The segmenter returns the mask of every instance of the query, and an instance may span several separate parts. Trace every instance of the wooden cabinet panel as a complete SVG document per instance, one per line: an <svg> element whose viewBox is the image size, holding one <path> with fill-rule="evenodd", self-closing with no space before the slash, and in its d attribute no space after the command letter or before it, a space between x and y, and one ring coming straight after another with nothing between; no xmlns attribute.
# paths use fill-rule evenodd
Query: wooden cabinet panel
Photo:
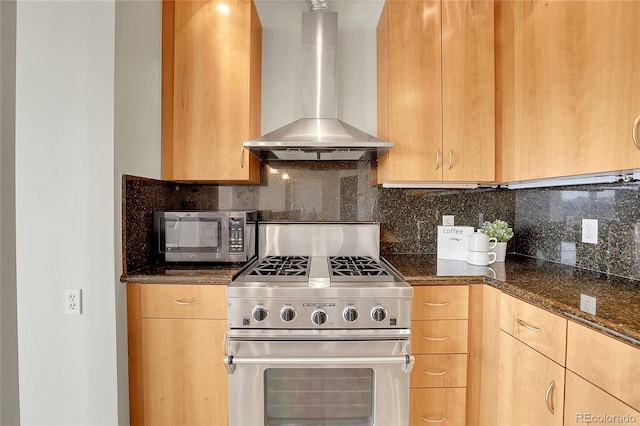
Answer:
<svg viewBox="0 0 640 426"><path fill-rule="evenodd" d="M467 376L467 355L463 354L443 354L441 355L415 355L415 363L411 375L411 387L465 387Z"/></svg>
<svg viewBox="0 0 640 426"><path fill-rule="evenodd" d="M222 425L228 422L227 374L223 362L223 337L227 329L225 302L226 286L196 285L180 285L127 283L127 309L130 425ZM199 304L176 305L173 300L200 301Z"/></svg>
<svg viewBox="0 0 640 426"><path fill-rule="evenodd" d="M412 353L417 354L442 353L467 353L468 327L467 320L432 320L430 321L413 321L411 326L412 344Z"/></svg>
<svg viewBox="0 0 640 426"><path fill-rule="evenodd" d="M619 341L579 324L570 321L568 325L567 340L567 369L571 370L637 410L640 410L640 349Z"/></svg>
<svg viewBox="0 0 640 426"><path fill-rule="evenodd" d="M640 3L631 1L529 1L525 2L500 2L498 29L500 35L497 76L501 95L500 105L501 139L503 150L503 180L523 180L638 168L640 164L640 153L631 140L632 123L640 113L640 77L635 70L640 69Z"/></svg>
<svg viewBox="0 0 640 426"><path fill-rule="evenodd" d="M177 285L155 284L146 284L141 287L141 316L149 318L193 318L226 319L226 286L222 285Z"/></svg>
<svg viewBox="0 0 640 426"><path fill-rule="evenodd" d="M458 286L415 286L412 301L412 317L416 320L441 319L467 319L469 307L469 292L467 284Z"/></svg>
<svg viewBox="0 0 640 426"><path fill-rule="evenodd" d="M142 319L143 374L145 414L145 424L154 425L219 425L228 423L228 401L227 374L223 362L223 352L222 343L226 327L225 320L179 319Z"/></svg>
<svg viewBox="0 0 640 426"><path fill-rule="evenodd" d="M494 59L494 1L474 1L442 0L442 90L443 112L442 180L447 181L495 181L495 82Z"/></svg>
<svg viewBox="0 0 640 426"><path fill-rule="evenodd" d="M441 6L439 0L412 1L388 0L384 6L377 30L378 83L378 136L389 139L394 143L394 147L378 161L378 182L410 180L442 180L442 152L441 43Z"/></svg>
<svg viewBox="0 0 640 426"><path fill-rule="evenodd" d="M633 418L640 419L640 412L625 404L567 369L566 374L566 388L564 420L564 426L583 425L586 423L635 423L635 421L625 420ZM602 420L595 420L600 416L607 416L613 420L606 421L607 417Z"/></svg>
<svg viewBox="0 0 640 426"><path fill-rule="evenodd" d="M500 328L535 349L547 356L559 364L564 366L565 362L567 320L557 315L505 294L501 294Z"/></svg>
<svg viewBox="0 0 640 426"><path fill-rule="evenodd" d="M394 142L394 147L378 161L378 183L391 181L493 181L495 177L495 129L494 14L493 1L449 1L431 0L415 1L387 0L377 28L378 83L378 135Z"/></svg>
<svg viewBox="0 0 640 426"><path fill-rule="evenodd" d="M461 426L465 425L465 410L466 404L464 388L436 388L434 389L422 388L411 389L410 397L411 399L410 408L410 425L415 426L428 424L451 425L449 426L457 425Z"/></svg>
<svg viewBox="0 0 640 426"><path fill-rule="evenodd" d="M564 368L505 332L500 332L500 339L499 378L498 395L498 424L507 426L528 425L562 425L563 421L564 379L565 374Z"/></svg>
<svg viewBox="0 0 640 426"><path fill-rule="evenodd" d="M217 0L191 1L162 1L163 73L163 137L163 178L173 180L235 182L260 182L259 160L242 147L242 142L260 134L262 33L259 18L253 1L240 1L224 2Z"/></svg>

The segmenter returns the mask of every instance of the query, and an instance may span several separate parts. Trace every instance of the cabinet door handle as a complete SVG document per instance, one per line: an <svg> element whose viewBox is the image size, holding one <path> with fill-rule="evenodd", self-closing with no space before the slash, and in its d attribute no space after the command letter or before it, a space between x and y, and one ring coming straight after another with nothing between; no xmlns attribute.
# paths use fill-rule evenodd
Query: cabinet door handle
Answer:
<svg viewBox="0 0 640 426"><path fill-rule="evenodd" d="M436 303L430 302L426 302L422 303L426 306L435 307L443 307L449 305L449 302Z"/></svg>
<svg viewBox="0 0 640 426"><path fill-rule="evenodd" d="M519 325L531 331L538 332L542 332L543 330L530 324L529 324L522 320L518 318L517 317L516 321Z"/></svg>
<svg viewBox="0 0 640 426"><path fill-rule="evenodd" d="M437 170L439 168L440 162L439 151L436 147L435 151L436 153L436 158L435 169Z"/></svg>
<svg viewBox="0 0 640 426"><path fill-rule="evenodd" d="M449 160L448 169L449 171L451 168L453 163L453 159L452 150L450 149L448 149L449 156Z"/></svg>
<svg viewBox="0 0 640 426"><path fill-rule="evenodd" d="M199 300L189 301L174 300L174 303L178 305L194 305L202 303Z"/></svg>
<svg viewBox="0 0 640 426"><path fill-rule="evenodd" d="M640 116L638 116L635 120L633 125L632 132L632 137L634 144L638 150L639 148L640 150L640 144L638 140L637 131L638 126L640 122Z"/></svg>
<svg viewBox="0 0 640 426"><path fill-rule="evenodd" d="M240 164L241 168L244 168L244 146L241 146L240 155Z"/></svg>
<svg viewBox="0 0 640 426"><path fill-rule="evenodd" d="M431 341L444 341L448 339L449 337L450 336L437 337L433 337L423 336L423 339Z"/></svg>
<svg viewBox="0 0 640 426"><path fill-rule="evenodd" d="M435 376L442 376L447 374L448 372L448 370L444 370L439 372L434 372L426 370L422 370L422 373L426 375Z"/></svg>
<svg viewBox="0 0 640 426"><path fill-rule="evenodd" d="M551 414L555 414L554 412L554 408L552 399L553 395L553 391L555 387L556 383L555 380L552 380L547 389L545 395L545 402L548 410Z"/></svg>
<svg viewBox="0 0 640 426"><path fill-rule="evenodd" d="M421 416L420 418L422 422L423 421L429 423L441 423L445 421L446 421L447 417L445 416L439 419L433 419Z"/></svg>

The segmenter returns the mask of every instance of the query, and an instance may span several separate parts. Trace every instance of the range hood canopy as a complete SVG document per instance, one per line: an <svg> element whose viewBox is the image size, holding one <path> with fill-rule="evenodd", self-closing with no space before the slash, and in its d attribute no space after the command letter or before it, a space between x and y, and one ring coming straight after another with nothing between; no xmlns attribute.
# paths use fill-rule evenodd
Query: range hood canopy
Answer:
<svg viewBox="0 0 640 426"><path fill-rule="evenodd" d="M302 13L302 50L301 54L302 110L302 117L296 121L243 144L262 158L282 160L372 160L383 154L391 148L393 144L354 127L337 118L337 13L328 11L326 0L307 0L310 10Z"/></svg>

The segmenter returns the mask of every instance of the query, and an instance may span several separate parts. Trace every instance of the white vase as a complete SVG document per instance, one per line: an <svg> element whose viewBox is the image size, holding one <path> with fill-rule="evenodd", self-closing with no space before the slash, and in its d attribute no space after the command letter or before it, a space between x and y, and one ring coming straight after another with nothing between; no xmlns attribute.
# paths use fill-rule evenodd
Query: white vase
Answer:
<svg viewBox="0 0 640 426"><path fill-rule="evenodd" d="M496 253L496 261L494 262L504 262L505 260L506 253L507 247L507 243L505 242L498 242L496 246L492 251Z"/></svg>

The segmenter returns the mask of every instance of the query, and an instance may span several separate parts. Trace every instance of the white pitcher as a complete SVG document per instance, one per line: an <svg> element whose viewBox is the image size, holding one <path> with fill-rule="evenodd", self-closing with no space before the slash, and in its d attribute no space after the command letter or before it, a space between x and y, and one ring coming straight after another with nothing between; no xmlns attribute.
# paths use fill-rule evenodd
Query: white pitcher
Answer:
<svg viewBox="0 0 640 426"><path fill-rule="evenodd" d="M479 231L477 231L468 236L469 240L468 250L471 251L487 252L491 249L495 248L497 244L497 238L490 238L485 234Z"/></svg>

